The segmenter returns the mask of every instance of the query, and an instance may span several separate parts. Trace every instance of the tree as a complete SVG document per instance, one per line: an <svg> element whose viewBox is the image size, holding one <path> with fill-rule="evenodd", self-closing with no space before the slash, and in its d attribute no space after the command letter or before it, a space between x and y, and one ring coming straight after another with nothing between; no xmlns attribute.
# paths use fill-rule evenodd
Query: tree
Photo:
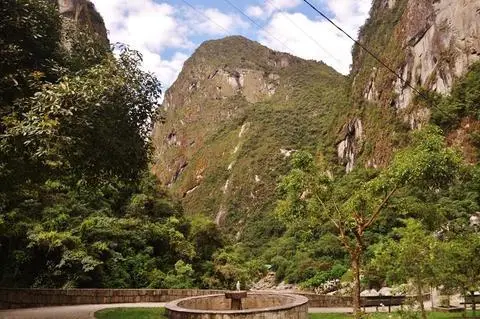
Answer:
<svg viewBox="0 0 480 319"><path fill-rule="evenodd" d="M435 276L435 263L434 252L436 248L437 242L433 235L424 228L420 221L412 219L408 219L404 221L405 227L401 228L396 228L391 235L398 238L398 240L391 238L382 242L375 246L374 251L375 256L371 263L375 267L377 271L386 274L387 281L401 284L409 281L414 284L423 319L427 319L423 299L424 287L433 283Z"/></svg>
<svg viewBox="0 0 480 319"><path fill-rule="evenodd" d="M337 230L339 239L349 254L354 281L354 286L352 295L354 310L356 317L360 317L360 270L363 254L367 245L365 241L365 233L379 218L393 196L406 186L414 185L431 191L449 184L455 177L460 165L460 157L455 151L447 147L439 129L433 126L428 126L422 130L412 133L413 137L411 146L397 153L392 163L386 168L381 171L356 170L358 171L335 179L322 165L316 164L312 156L301 152L296 154L292 162L293 170L283 178L280 185L283 195L277 206L277 214L289 224L300 218L322 218L331 222Z"/></svg>
<svg viewBox="0 0 480 319"><path fill-rule="evenodd" d="M93 287L138 288L161 283L162 287L175 286L191 287L198 275L190 264L194 261L201 264L214 253L219 243L213 243L196 258L196 244L219 238L214 227L207 224L195 233L180 206L161 188L155 178L146 173L151 153L150 132L161 93L159 81L152 75L141 70L141 54L121 46L118 55L114 55L104 41L79 26L72 35L64 29L52 0L8 0L0 2L0 135L0 278L0 285L11 287Z"/></svg>
<svg viewBox="0 0 480 319"><path fill-rule="evenodd" d="M123 48L118 59L110 55L101 63L77 75L63 77L58 84L47 84L32 97L17 102L21 111L4 118L6 129L4 143L21 145L32 159L41 161L46 167L68 170L81 177L119 176L126 179L136 179L137 173L147 167L149 150L149 136L150 128L161 92L159 83L153 75L140 71L141 56L136 52Z"/></svg>
<svg viewBox="0 0 480 319"><path fill-rule="evenodd" d="M441 241L435 253L436 263L436 274L437 284L441 285L450 290L458 290L466 297L468 293L472 294L480 288L480 261L478 257L480 254L480 235L466 229L456 234L451 238Z"/></svg>
<svg viewBox="0 0 480 319"><path fill-rule="evenodd" d="M14 111L12 103L16 99L31 95L46 81L53 81L58 77L57 68L61 59L60 54L60 19L52 2L45 0L5 0L0 3L0 50L0 118Z"/></svg>

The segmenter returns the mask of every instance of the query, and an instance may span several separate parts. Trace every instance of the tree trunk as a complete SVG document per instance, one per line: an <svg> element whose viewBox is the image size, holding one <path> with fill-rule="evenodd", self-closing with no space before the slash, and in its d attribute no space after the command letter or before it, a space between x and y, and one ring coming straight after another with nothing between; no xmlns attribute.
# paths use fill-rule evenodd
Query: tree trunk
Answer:
<svg viewBox="0 0 480 319"><path fill-rule="evenodd" d="M352 293L353 309L354 315L356 319L360 318L361 316L360 292L361 287L360 286L360 254L353 254L351 255L352 261L351 259L351 264L353 275L353 289Z"/></svg>
<svg viewBox="0 0 480 319"><path fill-rule="evenodd" d="M475 295L475 291L471 291L472 301L472 307L473 315L475 318L476 314L476 305L475 300L476 302Z"/></svg>
<svg viewBox="0 0 480 319"><path fill-rule="evenodd" d="M435 292L433 287L431 285L430 290L430 294L431 304L431 308L433 311L435 301L434 300L434 292Z"/></svg>
<svg viewBox="0 0 480 319"><path fill-rule="evenodd" d="M421 315L422 315L422 319L427 319L427 315L425 310L423 296L423 291L422 286L420 283L417 287L417 299L420 305Z"/></svg>

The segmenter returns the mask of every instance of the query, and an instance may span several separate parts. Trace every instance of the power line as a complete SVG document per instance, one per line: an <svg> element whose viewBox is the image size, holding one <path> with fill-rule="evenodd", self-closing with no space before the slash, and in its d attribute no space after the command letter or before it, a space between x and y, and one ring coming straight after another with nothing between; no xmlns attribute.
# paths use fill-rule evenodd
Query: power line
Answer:
<svg viewBox="0 0 480 319"><path fill-rule="evenodd" d="M329 56L336 61L337 61L341 66L342 62L325 48L314 38L304 30L297 24L281 9L276 6L273 1L269 0L267 0L270 4L271 5L276 9L292 24L304 34L311 40L324 52Z"/></svg>
<svg viewBox="0 0 480 319"><path fill-rule="evenodd" d="M186 0L182 0L183 2L195 11L211 22L213 23L226 32L227 36L229 33L229 31L221 25L209 17L201 11L196 8L191 4L187 1Z"/></svg>
<svg viewBox="0 0 480 319"><path fill-rule="evenodd" d="M229 31L227 30L221 25L196 8L186 0L182 0L183 2L195 11L201 15L205 18L213 23L226 32L226 34L229 34ZM228 3L238 11L244 16L261 30L263 27L258 24L250 17L228 0L224 0ZM293 52L295 52L293 50L289 48L286 44L268 32L268 31L264 30L269 36L277 41L285 47L288 51Z"/></svg>
<svg viewBox="0 0 480 319"><path fill-rule="evenodd" d="M323 13L307 0L302 0L307 4L315 11L319 14L335 27L339 30L355 43L358 45L374 58L376 60L391 72L397 76L402 82L408 85L409 85L404 79L379 58L360 42L358 41L345 31L327 16ZM420 93L418 90L412 87L412 88Z"/></svg>
<svg viewBox="0 0 480 319"><path fill-rule="evenodd" d="M258 28L260 30L264 29L264 26L261 26L254 20L235 5L229 0L223 0L226 2L231 6L237 10L239 12ZM286 43L280 40L276 37L266 30L262 30L266 33L272 38L281 44L289 51L293 54L294 50L293 50L286 45Z"/></svg>
<svg viewBox="0 0 480 319"><path fill-rule="evenodd" d="M378 62L393 74L405 85L409 87L426 101L429 105L443 113L448 116L452 116L433 104L431 100L425 95L417 89L411 85L408 81L404 80L403 77L391 68L364 45L359 41L354 38L348 33L322 12L307 0L302 0L320 15L324 18L336 28L344 34L356 44L364 50Z"/></svg>

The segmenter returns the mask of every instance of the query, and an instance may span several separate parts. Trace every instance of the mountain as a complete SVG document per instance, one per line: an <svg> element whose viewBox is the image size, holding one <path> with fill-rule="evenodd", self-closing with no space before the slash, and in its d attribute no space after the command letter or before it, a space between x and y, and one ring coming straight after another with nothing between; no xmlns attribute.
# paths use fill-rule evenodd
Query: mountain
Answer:
<svg viewBox="0 0 480 319"><path fill-rule="evenodd" d="M217 224L228 227L234 225L240 234L246 222L271 209L275 196L275 187L278 177L286 172L290 156L295 150L302 149L316 151L319 144L326 155L335 158L335 145L338 132L346 119L349 103L348 79L325 64L305 60L283 53L276 52L248 39L237 36L203 43L186 63L177 80L166 93L162 118L156 125L154 131L154 144L155 148L154 171L158 178L182 199L186 211L192 214L206 214L216 219Z"/></svg>
<svg viewBox="0 0 480 319"><path fill-rule="evenodd" d="M359 41L377 55L396 75L383 66L358 45L353 47L353 63L350 76L344 77L325 64L305 60L283 53L275 52L242 37L231 37L202 44L186 63L176 82L166 93L163 114L154 131L155 156L153 169L158 178L183 200L186 211L191 214L207 214L228 229L234 227L238 239L248 228L248 222L259 221L266 212L271 211L275 196L276 180L286 171L292 150L305 149L325 158L333 167L339 163L348 173L356 166L381 167L387 164L396 150L409 144L408 132L427 124L436 108L435 103L416 97L418 91L442 94L450 92L456 80L465 74L473 63L480 60L480 2L476 0L374 0L369 19L359 32ZM466 121L464 125L448 133L450 142L459 144L467 153L469 140L457 130L467 130L472 121Z"/></svg>
<svg viewBox="0 0 480 319"><path fill-rule="evenodd" d="M435 102L415 100L416 93L412 87L442 94L450 92L456 80L465 74L473 63L480 60L480 1L474 0L374 0L370 17L359 33L359 41L372 51L405 81L399 79L358 46L353 48L353 64L351 73L352 85L352 104L357 114L350 119L349 132L343 142L339 144L339 154L344 160L348 170L360 161L370 166L381 166L389 161L394 150L406 142L401 133L407 130L418 128L429 121Z"/></svg>

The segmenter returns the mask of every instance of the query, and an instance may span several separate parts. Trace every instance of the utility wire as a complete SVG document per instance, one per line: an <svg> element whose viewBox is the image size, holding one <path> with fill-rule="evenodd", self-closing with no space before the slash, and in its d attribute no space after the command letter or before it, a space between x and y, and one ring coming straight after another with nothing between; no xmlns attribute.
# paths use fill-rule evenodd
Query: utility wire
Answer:
<svg viewBox="0 0 480 319"><path fill-rule="evenodd" d="M395 71L384 62L375 54L359 41L354 38L348 33L317 8L311 3L307 0L303 0L304 2L320 15L324 18L336 28L344 34L356 44L364 50L378 62L398 78L402 83L410 88L425 100L429 105L438 110L444 114L450 117L451 115L447 113L443 110L433 104L429 97L424 94L409 83L408 81L404 80L402 76Z"/></svg>
<svg viewBox="0 0 480 319"><path fill-rule="evenodd" d="M303 29L296 23L281 9L276 6L272 0L267 0L270 4L271 5L281 13L287 20L304 34L311 40L325 53L340 64L341 66L342 62L325 48L313 37Z"/></svg>
<svg viewBox="0 0 480 319"><path fill-rule="evenodd" d="M344 34L355 43L358 45L374 58L376 60L391 72L397 76L402 82L408 85L407 81L404 80L401 75L400 75L391 68L384 62L379 58L365 46L360 42L351 36L350 35L350 34L345 31L327 16L307 0L303 0L303 1L324 18L336 28ZM415 90L420 94L418 90L413 87L410 87Z"/></svg>
<svg viewBox="0 0 480 319"><path fill-rule="evenodd" d="M182 0L183 2L195 11L201 15L206 19L213 23L223 30L224 31L225 31L228 36L229 32L229 31L224 27L209 17L201 11L196 8L191 4L187 1L186 0Z"/></svg>
<svg viewBox="0 0 480 319"><path fill-rule="evenodd" d="M264 28L264 26L259 25L257 22L245 13L239 8L229 0L223 0L226 2L231 6L237 10L239 12L245 17L260 30L262 30L266 33L272 38L282 45L289 51L293 54L294 50L293 50L286 45L286 43L280 40L276 37L274 36L266 30L263 30Z"/></svg>

